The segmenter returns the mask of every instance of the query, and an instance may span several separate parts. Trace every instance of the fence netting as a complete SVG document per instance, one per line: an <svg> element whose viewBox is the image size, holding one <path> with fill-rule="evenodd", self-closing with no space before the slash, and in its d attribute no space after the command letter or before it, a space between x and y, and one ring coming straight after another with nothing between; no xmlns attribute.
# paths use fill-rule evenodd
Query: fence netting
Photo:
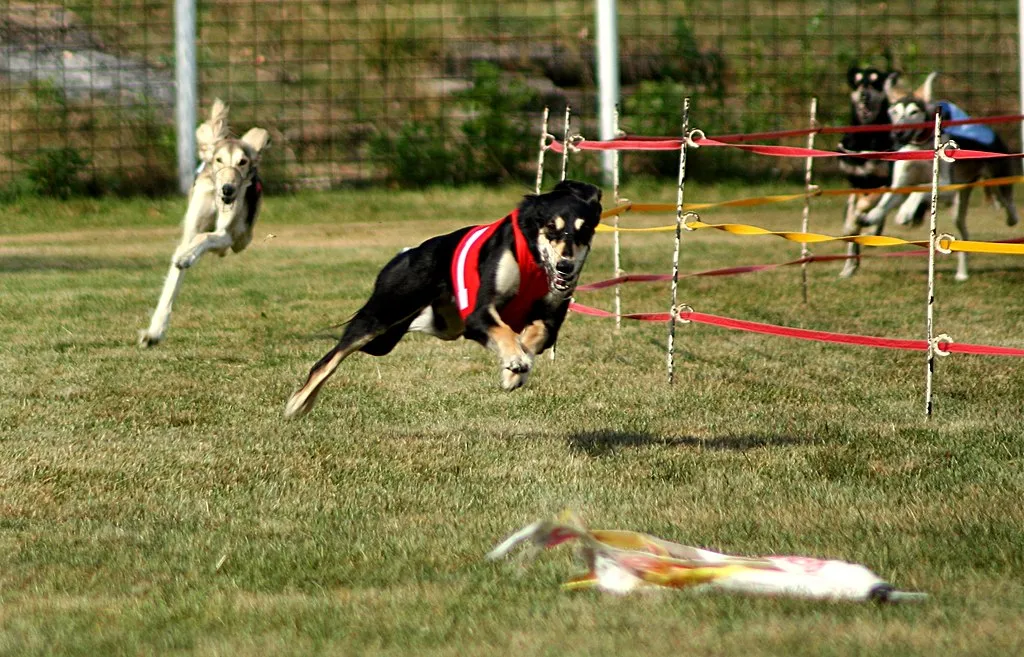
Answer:
<svg viewBox="0 0 1024 657"><path fill-rule="evenodd" d="M550 106L556 125L568 102L584 134L597 138L594 1L590 0L197 0L200 117L217 96L229 103L236 133L258 124L271 132L273 145L264 165L269 186L292 189L392 182L415 184L531 180L543 106ZM915 82L938 70L937 91L977 116L1018 113L1017 4L1003 0L946 0L941 3L813 0L690 2L683 0L618 1L622 127L634 134L670 135L679 133L682 98L692 96L694 124L710 135L807 126L810 97L819 97L819 123L841 125L850 122L846 69L853 63L900 70ZM174 3L169 0L71 0L35 3L0 0L0 188L62 195L80 193L158 193L176 189ZM624 159L625 171L674 174L672 155L644 154ZM717 156L694 170L726 174L766 165L738 155ZM1012 149L1021 147L1017 125L998 128ZM789 170L772 163L767 175L784 175ZM598 167L597 158L580 159L579 167Z"/></svg>

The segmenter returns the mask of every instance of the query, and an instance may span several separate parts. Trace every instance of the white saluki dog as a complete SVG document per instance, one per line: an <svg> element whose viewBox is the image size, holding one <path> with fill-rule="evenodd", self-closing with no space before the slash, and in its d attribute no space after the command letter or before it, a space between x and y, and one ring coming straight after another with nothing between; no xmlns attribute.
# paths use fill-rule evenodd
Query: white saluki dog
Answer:
<svg viewBox="0 0 1024 657"><path fill-rule="evenodd" d="M893 141L903 144L898 151L930 150L933 146L933 130L929 128L900 130L900 124L924 123L932 121L937 110L945 120L968 118L964 111L949 101L933 101L932 85L937 74L933 72L917 90L911 93L899 83L899 73L890 74L883 85L889 101L889 112L893 125ZM859 234L861 227L869 227L874 235L881 234L887 215L899 206L895 221L900 225L916 224L923 215L916 210L931 196L927 191L899 194L889 192L884 194L873 208L848 220L844 230L847 235ZM1010 160L1006 158L961 160L951 163L940 161L939 185L957 184L974 182L983 177L1003 177L1012 175ZM942 141L952 137L959 148L997 153L1009 153L1008 148L995 132L983 125L970 124L943 129ZM900 160L893 164L892 187L924 185L932 181L932 160ZM967 187L958 191L940 193L940 199L946 204L952 204L955 218L955 224L961 240L969 240L966 219L972 187ZM1007 226L1015 226L1019 221L1014 203L1012 185L1000 185L992 188L992 197L1005 210ZM959 252L955 279L962 282L968 279L966 252ZM841 273L843 277L851 276L859 267L859 257L850 257ZM851 243L848 248L848 256L859 256L859 245Z"/></svg>
<svg viewBox="0 0 1024 657"><path fill-rule="evenodd" d="M207 250L225 256L229 247L235 254L245 249L251 241L254 225L262 203L262 183L258 174L259 157L269 142L269 133L261 128L253 128L240 138L231 137L227 124L228 107L218 98L212 107L209 119L198 127L196 134L201 165L189 196L189 203L183 222L183 236L172 258L159 301L148 329L139 333L139 346L150 347L162 341L166 333L175 299L180 289L185 270L193 265Z"/></svg>

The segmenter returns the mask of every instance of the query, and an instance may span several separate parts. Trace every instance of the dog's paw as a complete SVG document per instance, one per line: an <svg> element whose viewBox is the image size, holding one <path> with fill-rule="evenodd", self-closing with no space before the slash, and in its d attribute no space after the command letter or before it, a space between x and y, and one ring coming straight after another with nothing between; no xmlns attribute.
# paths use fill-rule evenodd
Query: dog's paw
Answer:
<svg viewBox="0 0 1024 657"><path fill-rule="evenodd" d="M508 369L501 369L501 386L504 391L510 392L525 385L529 375L529 371L518 372L514 372Z"/></svg>
<svg viewBox="0 0 1024 657"><path fill-rule="evenodd" d="M299 418L307 414L314 406L316 399L316 394L307 394L302 388L290 397L286 405L284 413L285 418L290 420Z"/></svg>
<svg viewBox="0 0 1024 657"><path fill-rule="evenodd" d="M529 372L532 367L533 361L532 357L523 352L512 355L502 363L502 368L516 374Z"/></svg>
<svg viewBox="0 0 1024 657"><path fill-rule="evenodd" d="M858 226L863 227L869 227L878 225L884 219L884 215L873 210L867 213L858 214L856 220Z"/></svg>
<svg viewBox="0 0 1024 657"><path fill-rule="evenodd" d="M196 261L195 253L185 252L179 255L177 253L173 259L173 263L177 268L182 270L190 268Z"/></svg>
<svg viewBox="0 0 1024 657"><path fill-rule="evenodd" d="M858 266L852 259L845 264L843 268L839 274L839 277L843 279L849 279L857 272Z"/></svg>
<svg viewBox="0 0 1024 657"><path fill-rule="evenodd" d="M1012 227L1017 225L1019 220L1017 214L1013 213L1014 214L1007 214L1006 223L1007 226Z"/></svg>
<svg viewBox="0 0 1024 657"><path fill-rule="evenodd" d="M144 330L140 330L138 334L138 338L137 342L140 347L147 348L155 346L162 341L162 336L158 335L153 335L148 331Z"/></svg>
<svg viewBox="0 0 1024 657"><path fill-rule="evenodd" d="M914 215L900 211L896 215L894 220L897 225L902 226L908 226L914 224Z"/></svg>
<svg viewBox="0 0 1024 657"><path fill-rule="evenodd" d="M970 275L965 271L958 271L955 275L955 282L964 282L968 280Z"/></svg>

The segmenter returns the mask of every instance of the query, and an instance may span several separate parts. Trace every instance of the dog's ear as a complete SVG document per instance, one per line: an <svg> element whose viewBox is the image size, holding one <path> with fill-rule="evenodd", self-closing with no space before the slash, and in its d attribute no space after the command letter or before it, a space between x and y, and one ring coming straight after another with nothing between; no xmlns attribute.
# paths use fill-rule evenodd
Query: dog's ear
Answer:
<svg viewBox="0 0 1024 657"><path fill-rule="evenodd" d="M894 71L889 73L886 77L883 85L883 89L890 103L894 103L898 102L908 95L908 91L902 83L901 76L901 72Z"/></svg>
<svg viewBox="0 0 1024 657"><path fill-rule="evenodd" d="M924 82L914 93L916 97L917 97L929 104L933 102L933 83L938 74L938 73L934 71L929 74Z"/></svg>
<svg viewBox="0 0 1024 657"><path fill-rule="evenodd" d="M568 192L585 203L596 203L600 204L602 197L602 192L600 188L591 184L573 180L565 180L559 182L555 187L553 191L561 191Z"/></svg>
<svg viewBox="0 0 1024 657"><path fill-rule="evenodd" d="M857 65L851 63L847 73L847 79L849 87L853 90L857 88L863 78L863 70Z"/></svg>
<svg viewBox="0 0 1024 657"><path fill-rule="evenodd" d="M270 140L268 131L261 128L252 128L241 137L241 141L251 146L258 156L263 150L269 146Z"/></svg>
<svg viewBox="0 0 1024 657"><path fill-rule="evenodd" d="M200 159L206 163L212 160L215 144L228 136L229 132L227 121L229 107L217 97L212 105L209 118L196 129L196 136Z"/></svg>

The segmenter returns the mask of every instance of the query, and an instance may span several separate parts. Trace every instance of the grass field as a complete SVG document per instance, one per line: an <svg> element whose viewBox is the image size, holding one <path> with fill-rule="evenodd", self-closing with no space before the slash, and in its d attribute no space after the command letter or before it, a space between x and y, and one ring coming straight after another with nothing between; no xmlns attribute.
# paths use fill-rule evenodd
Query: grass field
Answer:
<svg viewBox="0 0 1024 657"><path fill-rule="evenodd" d="M354 355L331 381L311 415L291 424L281 418L286 398L368 292L378 268L397 250L443 230L504 215L523 189L412 192L366 191L269 198L250 249L240 256L203 260L187 279L165 345L143 352L133 342L155 304L184 201L25 201L0 210L0 654L395 655L862 655L1011 655L1024 650L1024 419L1020 410L1024 373L1018 360L955 355L938 363L933 420L923 418L924 355L794 341L694 325L680 326L676 386L665 385L664 325L627 324L618 335L611 321L570 315L554 363L544 358L525 390L501 393L495 359L475 344L411 336L385 359ZM484 553L514 528L569 506L593 526L632 529L736 554L802 554L862 562L900 588L926 591L930 601L917 606L887 607L670 593L623 598L558 590L579 567L566 550L544 555L529 569L483 561ZM680 297L699 311L793 326L902 338L923 337L925 258L869 259L855 280L839 281L833 263L809 267L811 302L801 303L798 269L788 268L747 276L687 279ZM1024 265L1010 257L974 257L970 282L954 284L952 260L940 259L936 327L959 341L1022 347L1020 304ZM683 271L791 260L800 246L771 238L741 238L707 231L684 235ZM667 272L673 240L662 234L625 237L625 268L636 273ZM799 204L738 211L707 211L702 218L792 229L799 225ZM628 311L664 311L668 286L651 283L623 288ZM1018 236L978 201L971 217L976 240ZM697 202L791 189L689 186L688 199ZM610 237L601 234L583 280L610 277ZM812 227L839 233L839 205L822 201L813 207ZM635 201L675 201L671 183L625 190ZM611 308L611 291L579 294L582 303ZM667 217L635 218L632 225L666 224ZM898 229L891 234L921 238L923 230Z"/></svg>

